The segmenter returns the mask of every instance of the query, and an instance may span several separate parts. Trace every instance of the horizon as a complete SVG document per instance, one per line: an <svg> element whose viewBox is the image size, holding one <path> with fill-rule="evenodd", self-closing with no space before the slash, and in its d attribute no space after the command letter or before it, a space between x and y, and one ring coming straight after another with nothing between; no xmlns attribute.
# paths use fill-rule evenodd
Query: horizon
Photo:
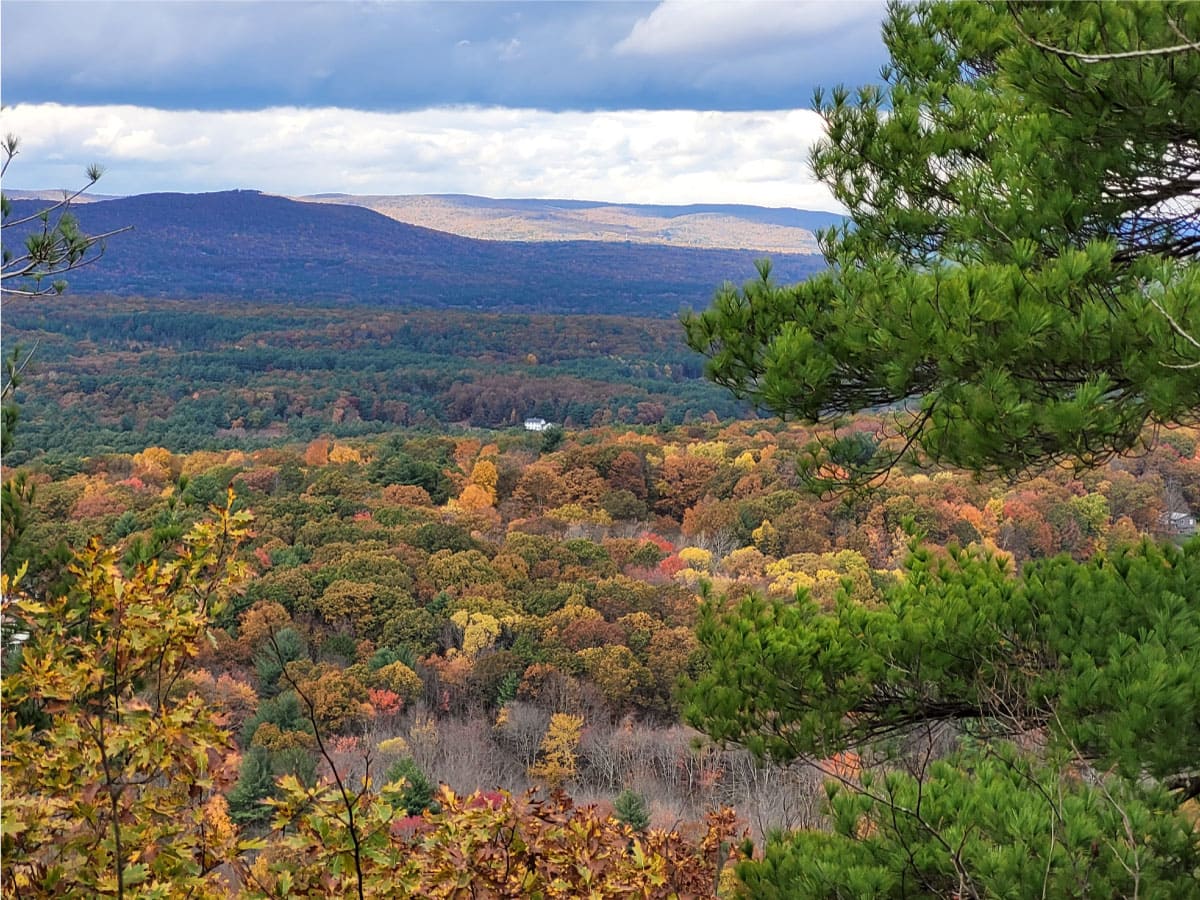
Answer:
<svg viewBox="0 0 1200 900"><path fill-rule="evenodd" d="M552 203L559 202L585 204L598 206L664 208L686 209L692 207L746 207L771 210L842 214L836 211L790 206L766 206L761 204L708 202L678 203L636 203L584 197L518 196L507 197L451 192L392 194L354 193L337 191L300 194L286 194L249 187L233 187L211 190L161 190L124 194L112 194L104 192L84 191L74 198L73 202L103 202L151 195L178 194L188 196L225 193L248 192L298 201L304 201L342 197L361 199L399 199L412 198L465 199L482 200L500 203ZM5 194L12 200L55 199L46 195L75 192L63 188L27 187L5 188Z"/></svg>

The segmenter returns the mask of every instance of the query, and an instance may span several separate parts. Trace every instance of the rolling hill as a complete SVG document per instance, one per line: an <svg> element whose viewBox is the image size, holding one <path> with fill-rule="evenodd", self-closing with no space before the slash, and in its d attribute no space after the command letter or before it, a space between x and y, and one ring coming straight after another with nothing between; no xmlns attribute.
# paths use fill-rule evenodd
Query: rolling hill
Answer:
<svg viewBox="0 0 1200 900"><path fill-rule="evenodd" d="M496 311L588 312L671 317L683 307L705 307L719 283L754 277L754 260L766 254L750 250L700 249L628 242L594 241L529 242L477 240L400 222L367 208L339 203L303 202L250 190L205 194L147 194L77 205L73 210L85 232L99 233L132 224L134 231L110 239L103 263L70 273L71 292L178 298L215 297L298 303L334 303L402 307L450 307ZM822 257L808 253L772 253L776 276L781 281L801 280L824 267ZM38 201L16 200L14 219L39 209ZM11 228L5 234L6 245L20 239Z"/></svg>

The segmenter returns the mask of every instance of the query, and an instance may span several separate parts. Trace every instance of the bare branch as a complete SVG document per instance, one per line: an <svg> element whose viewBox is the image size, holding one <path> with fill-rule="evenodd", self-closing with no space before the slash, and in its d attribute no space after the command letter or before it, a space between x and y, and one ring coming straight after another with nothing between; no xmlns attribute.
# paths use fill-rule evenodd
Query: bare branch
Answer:
<svg viewBox="0 0 1200 900"><path fill-rule="evenodd" d="M55 203L26 217L4 223L5 228L15 227L41 218L57 210L69 207L72 202L95 184L98 179L94 179ZM94 168L99 172L98 167L89 167L89 176ZM7 160L4 167L7 167Z"/></svg>
<svg viewBox="0 0 1200 900"><path fill-rule="evenodd" d="M20 383L22 374L32 360L40 341L40 337L29 352L24 355L24 359L18 359L21 347L14 348L14 355L10 360L6 360L6 378L0 393L0 398L7 398Z"/></svg>
<svg viewBox="0 0 1200 900"><path fill-rule="evenodd" d="M1170 56L1190 52L1200 52L1200 44L1187 36L1171 21L1172 29L1187 43L1166 47L1152 48L1111 53L1085 53L1051 45L1038 40L1026 32L1021 23L1019 14L1011 2L1009 8L1016 29L1027 42L1040 49L1062 58L1075 60L1088 64L1133 59Z"/></svg>
<svg viewBox="0 0 1200 900"><path fill-rule="evenodd" d="M1151 303L1167 320L1175 332L1195 347L1200 351L1200 341L1186 331L1171 315L1155 297L1148 297ZM1160 363L1165 367L1182 370L1188 370L1200 368L1200 361L1184 364Z"/></svg>
<svg viewBox="0 0 1200 900"><path fill-rule="evenodd" d="M355 809L365 792L369 781L369 769L361 791L352 797L322 737L314 700L301 688L288 668L288 664L277 642L275 633L270 633L268 638L281 669L281 674L291 688L305 705L319 751L329 768L346 814L345 824L352 842L357 894L359 900L364 900L364 881L362 857L362 837L355 816Z"/></svg>
<svg viewBox="0 0 1200 900"><path fill-rule="evenodd" d="M19 151L19 138L10 133L5 136L0 149L5 155L4 163L0 166L0 176L2 178L12 160Z"/></svg>

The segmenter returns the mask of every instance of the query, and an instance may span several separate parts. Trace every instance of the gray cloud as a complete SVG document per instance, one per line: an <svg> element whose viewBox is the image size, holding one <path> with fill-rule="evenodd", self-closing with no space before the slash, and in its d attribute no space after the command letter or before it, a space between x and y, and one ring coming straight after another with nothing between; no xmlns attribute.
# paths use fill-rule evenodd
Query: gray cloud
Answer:
<svg viewBox="0 0 1200 900"><path fill-rule="evenodd" d="M883 3L791 2L282 2L5 0L0 6L0 59L6 128L23 136L26 148L9 181L38 188L76 185L82 165L96 159L111 169L100 187L110 193L250 187L287 194L339 191L366 193L464 192L496 196L558 196L634 202L737 202L833 209L836 205L807 169L807 149L820 130L816 117L802 110L816 85L872 81L886 56L879 35Z"/></svg>
<svg viewBox="0 0 1200 900"><path fill-rule="evenodd" d="M250 109L286 105L401 110L460 103L553 109L787 109L808 101L813 85L874 80L885 56L879 36L882 3L788 2L543 3L307 2L93 2L86 4L36 0L5 0L1 7L0 59L6 103L135 104L167 109Z"/></svg>

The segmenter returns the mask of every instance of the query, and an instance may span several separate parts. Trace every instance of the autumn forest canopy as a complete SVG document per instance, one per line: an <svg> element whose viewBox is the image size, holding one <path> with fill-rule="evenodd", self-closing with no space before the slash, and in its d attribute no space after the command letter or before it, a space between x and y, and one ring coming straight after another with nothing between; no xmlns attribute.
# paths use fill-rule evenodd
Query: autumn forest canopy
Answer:
<svg viewBox="0 0 1200 900"><path fill-rule="evenodd" d="M302 276L286 247L320 247L312 212L281 204L256 285L234 253L204 294L202 220L142 234L64 204L4 205L2 892L22 897L340 897L1191 898L1200 880L1200 208L1200 6L1186 3L926 3L891 6L883 31L891 57L883 84L817 96L828 131L811 160L850 218L820 235L823 263L726 271L709 307L673 319L610 314L659 312L722 256L640 255L622 286L604 267L624 251L556 247L523 291L500 249L416 228L394 272L385 240L352 285L313 255L309 271L330 297L287 296ZM136 267L179 238L179 290ZM465 248L462 292L422 305L455 277L454 247ZM406 302L380 301L392 278L412 286ZM356 210L334 214L350 229L377 227ZM495 251L496 287L473 256ZM477 309L494 286L508 299Z"/></svg>

